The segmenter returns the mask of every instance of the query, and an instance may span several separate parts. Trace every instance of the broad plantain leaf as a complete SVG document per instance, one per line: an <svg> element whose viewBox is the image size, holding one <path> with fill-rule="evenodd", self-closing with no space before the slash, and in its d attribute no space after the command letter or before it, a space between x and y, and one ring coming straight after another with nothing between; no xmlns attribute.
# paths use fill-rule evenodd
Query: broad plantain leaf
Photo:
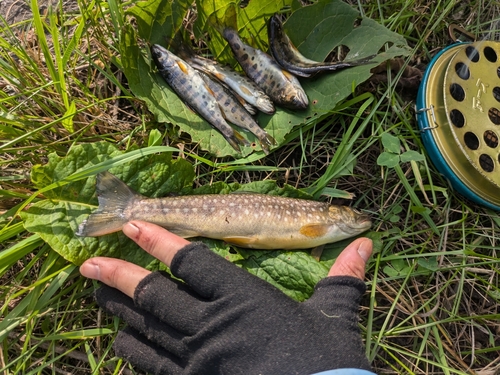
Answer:
<svg viewBox="0 0 500 375"><path fill-rule="evenodd" d="M353 88L370 78L370 69L388 58L409 54L409 49L403 37L364 17L359 25L354 25L360 14L351 7L339 0L321 0L312 5L297 8L295 2L293 6L294 11L285 24L285 29L291 39L306 57L322 61L338 44L350 48L349 58L359 58L377 54L372 63L348 69L332 74L322 74L310 79L302 79L301 82L309 98L309 108L303 111L295 111L278 108L273 116L258 114L257 121L280 145L293 127L324 116L334 110L335 106L352 93ZM172 123L191 135L192 141L216 156L246 156L254 150L261 150L253 134L242 133L253 145L242 149L241 155L232 149L221 135L185 105L155 71L147 46L137 40L166 45L165 38L172 38L178 29L182 13L187 11L189 5L183 1L179 4L165 0L148 0L131 7L128 12L139 20L137 32L129 23L123 30L119 48L122 56L123 68L133 93L145 102L158 121ZM223 21L236 23L240 34L248 43L265 50L268 46L266 24L268 18L274 13L283 9L291 9L292 1L288 0L263 1L253 0L244 8L236 7L236 19ZM195 35L207 42L213 56L222 63L236 64L226 43L219 34L213 20L224 19L225 12L234 1L226 0L198 0L196 3L198 18L194 26ZM391 46L384 52L385 45Z"/></svg>

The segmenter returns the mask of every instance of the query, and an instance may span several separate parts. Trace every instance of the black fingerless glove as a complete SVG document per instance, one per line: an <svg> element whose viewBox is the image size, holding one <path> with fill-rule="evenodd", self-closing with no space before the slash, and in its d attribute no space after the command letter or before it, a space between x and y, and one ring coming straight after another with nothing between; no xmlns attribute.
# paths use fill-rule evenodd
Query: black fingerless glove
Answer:
<svg viewBox="0 0 500 375"><path fill-rule="evenodd" d="M141 281L136 289L133 301L114 288L104 286L96 292L98 304L127 323L128 327L117 335L114 345L115 353L141 369L154 374L166 374L289 375L307 375L326 370L340 368L356 368L370 370L370 366L365 356L357 321L359 301L366 285L359 279L347 276L329 277L320 281L310 299L301 303L294 301L270 284L237 267L199 243L193 243L180 250L175 256L171 265L172 274L186 283L179 282L163 272L152 273Z"/></svg>

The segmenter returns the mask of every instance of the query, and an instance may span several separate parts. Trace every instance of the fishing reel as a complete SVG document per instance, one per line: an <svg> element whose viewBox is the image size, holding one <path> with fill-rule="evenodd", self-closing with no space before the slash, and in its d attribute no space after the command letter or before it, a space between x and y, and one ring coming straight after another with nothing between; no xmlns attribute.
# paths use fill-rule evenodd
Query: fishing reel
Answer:
<svg viewBox="0 0 500 375"><path fill-rule="evenodd" d="M452 24L450 34L455 42L441 51L431 60L423 77L417 96L416 109L417 119L424 145L434 165L450 182L457 191L473 201L491 209L500 211L500 43L491 41L475 41L474 36ZM460 33L460 37L455 37L456 32Z"/></svg>

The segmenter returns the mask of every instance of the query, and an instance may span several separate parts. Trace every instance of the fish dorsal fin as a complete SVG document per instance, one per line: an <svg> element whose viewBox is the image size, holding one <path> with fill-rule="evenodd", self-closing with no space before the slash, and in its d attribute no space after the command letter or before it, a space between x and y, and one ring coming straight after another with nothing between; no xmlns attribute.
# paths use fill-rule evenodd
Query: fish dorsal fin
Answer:
<svg viewBox="0 0 500 375"><path fill-rule="evenodd" d="M301 227L299 231L301 234L307 237L314 238L320 237L325 235L328 231L330 226L329 224L319 223L313 223L311 224L307 224Z"/></svg>
<svg viewBox="0 0 500 375"><path fill-rule="evenodd" d="M234 245L243 247L247 247L251 248L253 244L257 241L257 237L239 236L229 236L231 237L226 237L222 238L224 241Z"/></svg>

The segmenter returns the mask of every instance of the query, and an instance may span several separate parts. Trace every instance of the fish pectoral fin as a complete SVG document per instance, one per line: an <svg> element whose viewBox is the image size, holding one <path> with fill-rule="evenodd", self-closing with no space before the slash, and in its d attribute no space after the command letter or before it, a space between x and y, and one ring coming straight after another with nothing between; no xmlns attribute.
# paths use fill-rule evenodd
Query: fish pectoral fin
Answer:
<svg viewBox="0 0 500 375"><path fill-rule="evenodd" d="M286 70L282 70L283 73L286 78L289 82L292 82L293 80L293 75L287 71Z"/></svg>
<svg viewBox="0 0 500 375"><path fill-rule="evenodd" d="M256 237L236 236L231 236L229 237L225 237L221 239L224 240L224 241L237 246L246 247L253 247L252 245L257 241Z"/></svg>
<svg viewBox="0 0 500 375"><path fill-rule="evenodd" d="M186 65L180 61L178 61L176 62L179 67L184 74L188 74L188 69Z"/></svg>
<svg viewBox="0 0 500 375"><path fill-rule="evenodd" d="M328 232L330 225L321 223L314 223L310 224L307 224L301 227L299 231L302 235L312 238L315 238L320 237L324 235Z"/></svg>
<svg viewBox="0 0 500 375"><path fill-rule="evenodd" d="M319 246L312 248L311 252L311 256L318 261L320 261L321 257L322 254L324 249L324 245L319 245Z"/></svg>

